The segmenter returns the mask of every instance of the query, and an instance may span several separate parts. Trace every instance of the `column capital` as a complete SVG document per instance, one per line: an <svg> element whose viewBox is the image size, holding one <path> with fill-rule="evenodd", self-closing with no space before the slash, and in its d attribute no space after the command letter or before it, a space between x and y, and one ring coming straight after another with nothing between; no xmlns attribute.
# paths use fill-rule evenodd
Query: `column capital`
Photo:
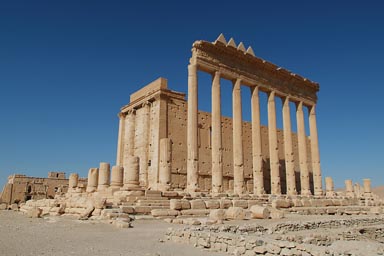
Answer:
<svg viewBox="0 0 384 256"><path fill-rule="evenodd" d="M136 114L136 109L132 108L133 109L129 109L126 113L126 117L128 117L128 115L134 114L132 115Z"/></svg>
<svg viewBox="0 0 384 256"><path fill-rule="evenodd" d="M117 116L120 118L118 119L124 119L126 117L126 113L120 112L120 114L119 112Z"/></svg>

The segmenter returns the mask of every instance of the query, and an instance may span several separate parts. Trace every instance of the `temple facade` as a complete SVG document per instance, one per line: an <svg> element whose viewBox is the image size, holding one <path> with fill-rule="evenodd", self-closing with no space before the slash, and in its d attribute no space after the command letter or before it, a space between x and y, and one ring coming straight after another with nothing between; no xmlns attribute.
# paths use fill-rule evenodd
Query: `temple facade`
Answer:
<svg viewBox="0 0 384 256"><path fill-rule="evenodd" d="M227 41L221 34L215 42L197 41L193 44L192 55L188 68L188 95L168 89L167 79L159 78L131 95L129 104L123 107L118 115L120 119L116 166L122 166L126 174L131 168L132 157L138 158L139 172L139 186L144 189L159 190L184 190L188 192L209 192L213 194L227 193L240 194L248 193L256 195L270 194L277 195L323 195L323 191L316 120L316 110L318 84L266 61L255 56L251 47L246 50L242 42L237 46L233 39ZM212 74L211 95L212 113L198 111L198 71ZM221 82L224 78L232 82L232 118L222 116ZM242 105L241 90L247 86L251 93L251 122L243 122L242 117ZM260 93L267 93L268 126L262 126L260 122ZM296 107L297 133L293 133L290 107L292 101ZM276 112L281 110L283 119L283 130L276 128ZM304 108L308 108L310 136L306 136L305 126ZM283 101L282 109L276 109L276 102L279 98Z"/></svg>

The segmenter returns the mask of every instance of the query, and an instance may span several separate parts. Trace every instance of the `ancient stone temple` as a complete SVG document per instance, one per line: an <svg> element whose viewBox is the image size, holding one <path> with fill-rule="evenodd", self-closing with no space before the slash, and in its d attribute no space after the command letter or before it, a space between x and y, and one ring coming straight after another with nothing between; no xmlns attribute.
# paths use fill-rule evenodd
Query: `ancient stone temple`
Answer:
<svg viewBox="0 0 384 256"><path fill-rule="evenodd" d="M192 55L188 68L188 96L168 89L166 79L160 78L131 95L129 104L123 107L119 115L120 121L116 165L127 169L129 159L134 156L139 158L139 184L143 189L160 190L184 190L190 192L210 192L214 194L226 193L239 194L250 193L256 195L268 194L307 195L323 195L315 108L317 100L318 84L255 56L251 46L247 50L241 42L238 46L232 38L228 43L222 34L215 42L197 41L193 44ZM212 74L211 94L212 113L198 111L198 71ZM233 118L224 117L221 113L222 100L220 84L223 79L233 82L232 93ZM242 121L242 100L240 90L247 86L251 93L251 104L252 122ZM268 95L268 127L261 126L259 96L262 92ZM291 131L290 101L296 104L297 134ZM276 128L276 111L282 111L283 121L283 131ZM306 137L305 126L304 108L308 108L310 136ZM279 98L283 103L282 109L276 109L276 102Z"/></svg>

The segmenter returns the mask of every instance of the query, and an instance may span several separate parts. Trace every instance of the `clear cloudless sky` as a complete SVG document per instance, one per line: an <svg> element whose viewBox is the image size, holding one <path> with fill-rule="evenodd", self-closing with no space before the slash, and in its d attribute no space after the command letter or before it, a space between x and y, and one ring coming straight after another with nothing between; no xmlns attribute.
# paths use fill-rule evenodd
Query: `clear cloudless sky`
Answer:
<svg viewBox="0 0 384 256"><path fill-rule="evenodd" d="M374 186L384 184L384 132L383 96L384 92L384 1L378 1L190 1L82 1L0 0L0 187L5 183L8 175L15 173L46 177L48 171L78 172L86 178L88 168L97 166L101 160L115 164L118 126L117 114L122 106L128 103L130 94L158 77L167 77L169 88L187 93L187 69L192 43L196 40L214 41L220 33L252 47L256 55L300 75L320 83L317 117L323 177L332 175L338 188L344 186L344 179L350 178L357 182L366 177L371 178ZM210 112L210 76L199 73L199 108ZM230 83L222 80L223 114L231 116ZM244 120L250 120L248 89L243 87L244 103ZM266 108L262 105L262 123L266 124ZM278 127L282 128L281 111L277 111Z"/></svg>

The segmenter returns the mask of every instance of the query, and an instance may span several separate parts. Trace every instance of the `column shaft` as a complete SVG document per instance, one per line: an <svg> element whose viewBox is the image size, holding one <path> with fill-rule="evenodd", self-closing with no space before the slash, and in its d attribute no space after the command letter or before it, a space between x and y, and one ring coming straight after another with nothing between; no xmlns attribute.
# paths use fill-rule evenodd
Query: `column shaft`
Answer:
<svg viewBox="0 0 384 256"><path fill-rule="evenodd" d="M222 140L221 117L221 104L220 81L220 73L216 71L213 78L212 87L212 125L211 123L212 131L212 138L211 136L212 144L212 193L218 193L222 192L223 180L223 157Z"/></svg>
<svg viewBox="0 0 384 256"><path fill-rule="evenodd" d="M297 194L296 189L296 184L294 164L294 156L292 142L292 135L291 124L290 109L289 102L290 102L288 97L286 97L283 101L283 117L284 139L285 161L286 174L287 194L290 195L295 195Z"/></svg>
<svg viewBox="0 0 384 256"><path fill-rule="evenodd" d="M280 176L278 150L277 132L276 123L276 115L275 96L275 92L273 91L269 93L268 100L268 125L269 147L270 158L271 180L271 194L276 195L281 195Z"/></svg>
<svg viewBox="0 0 384 256"><path fill-rule="evenodd" d="M244 176L243 153L242 118L242 113L241 90L241 80L237 79L233 87L232 95L233 101L233 150L234 172L234 194L242 194L244 191Z"/></svg>
<svg viewBox="0 0 384 256"><path fill-rule="evenodd" d="M119 127L118 136L117 151L116 164L117 166L121 166L123 165L123 161L124 143L124 135L125 117L121 112L119 115Z"/></svg>
<svg viewBox="0 0 384 256"><path fill-rule="evenodd" d="M134 144L135 130L136 112L134 109L130 109L132 110L129 110L125 118L124 139L124 144L123 148L124 148L123 153L123 157L122 166L126 165L126 162L129 156L133 156L134 154Z"/></svg>
<svg viewBox="0 0 384 256"><path fill-rule="evenodd" d="M322 177L320 165L320 160L319 147L318 140L317 125L316 118L315 105L314 105L310 108L309 121L310 132L311 150L311 154L312 166L313 174L314 190L314 194L317 195L321 195L323 194L322 183Z"/></svg>
<svg viewBox="0 0 384 256"><path fill-rule="evenodd" d="M259 91L259 87L251 87L251 101L252 123L252 149L253 171L253 186L254 184L253 193L256 195L261 195L265 193L264 185L263 166L262 152L261 131L260 112Z"/></svg>
<svg viewBox="0 0 384 256"><path fill-rule="evenodd" d="M139 156L140 160L140 172L139 177L140 185L145 188L147 188L148 184L148 173L149 151L149 145L150 123L150 118L151 104L150 102L146 102L142 104L143 109L144 107L143 120L142 130L141 147L140 148L141 152Z"/></svg>
<svg viewBox="0 0 384 256"><path fill-rule="evenodd" d="M198 160L199 162L198 153L198 89L197 68L196 64L190 64L188 67L188 112L187 143L187 190L191 192L197 191L198 187Z"/></svg>
<svg viewBox="0 0 384 256"><path fill-rule="evenodd" d="M297 123L298 148L299 152L300 174L301 194L304 195L311 195L309 177L308 165L307 152L306 136L305 131L305 127L303 109L303 103L301 102L300 101L297 105L296 115Z"/></svg>

